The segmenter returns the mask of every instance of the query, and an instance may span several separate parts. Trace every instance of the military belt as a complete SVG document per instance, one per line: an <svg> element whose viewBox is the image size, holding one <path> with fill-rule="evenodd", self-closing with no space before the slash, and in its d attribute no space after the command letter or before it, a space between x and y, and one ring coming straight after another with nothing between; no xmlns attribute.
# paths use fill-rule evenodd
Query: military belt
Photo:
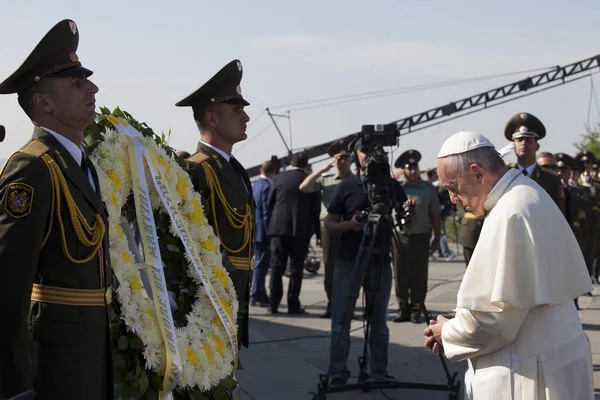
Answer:
<svg viewBox="0 0 600 400"><path fill-rule="evenodd" d="M239 270L251 270L251 268L250 261L248 257L243 257L229 256L229 259L234 266Z"/></svg>
<svg viewBox="0 0 600 400"><path fill-rule="evenodd" d="M112 288L102 289L79 289L65 288L36 284L34 284L31 295L31 300L34 301L46 303L77 306L104 306L109 305L112 301Z"/></svg>

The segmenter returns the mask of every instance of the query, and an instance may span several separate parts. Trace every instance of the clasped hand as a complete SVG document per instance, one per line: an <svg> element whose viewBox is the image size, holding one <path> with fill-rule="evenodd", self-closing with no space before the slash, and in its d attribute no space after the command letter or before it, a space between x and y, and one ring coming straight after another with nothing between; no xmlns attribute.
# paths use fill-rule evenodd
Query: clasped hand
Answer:
<svg viewBox="0 0 600 400"><path fill-rule="evenodd" d="M427 347L435 353L444 354L441 335L442 335L442 328L444 324L449 320L441 315L439 315L436 320L430 320L429 326L424 330L425 341L424 342L425 346Z"/></svg>

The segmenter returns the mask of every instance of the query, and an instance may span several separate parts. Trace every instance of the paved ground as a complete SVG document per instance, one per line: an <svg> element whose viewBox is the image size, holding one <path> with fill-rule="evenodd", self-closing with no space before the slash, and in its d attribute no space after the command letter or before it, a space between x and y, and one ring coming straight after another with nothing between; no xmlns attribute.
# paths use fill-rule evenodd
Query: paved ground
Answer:
<svg viewBox="0 0 600 400"><path fill-rule="evenodd" d="M267 314L264 308L251 307L250 348L242 351L241 360L244 368L237 376L242 386L242 400L288 400L313 399L311 392L316 392L320 374L325 373L328 366L330 321L317 318L324 312L326 304L322 274L305 276L302 289L301 300L309 314L298 317L288 317L286 313L274 316ZM423 330L425 326L408 323L395 324L391 322L397 307L393 290L389 309L390 323L389 372L402 382L417 382L443 384L447 382L441 360L423 347ZM427 299L427 306L433 315L442 313L451 316L464 268L463 261L430 262L429 292ZM580 301L582 322L592 344L594 367L596 382L600 383L600 296L594 297L582 297ZM448 398L446 392L409 389L378 390L368 393L356 391L326 395L327 399L335 400L360 399L408 399L431 400ZM352 324L352 345L349 366L353 375L350 382L354 381L359 371L357 359L362 352L363 339L362 322L355 320ZM466 367L466 363L447 364L452 372L457 372L460 382ZM600 390L597 384L596 397L600 400Z"/></svg>

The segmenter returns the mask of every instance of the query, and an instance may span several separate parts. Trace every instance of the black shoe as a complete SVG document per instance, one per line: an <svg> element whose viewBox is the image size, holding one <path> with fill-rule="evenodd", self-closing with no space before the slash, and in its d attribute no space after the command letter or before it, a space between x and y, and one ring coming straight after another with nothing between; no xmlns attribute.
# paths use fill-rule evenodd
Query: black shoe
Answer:
<svg viewBox="0 0 600 400"><path fill-rule="evenodd" d="M269 307L267 310L267 313L270 314L279 314L279 311L277 309L273 309Z"/></svg>
<svg viewBox="0 0 600 400"><path fill-rule="evenodd" d="M298 308L296 309L292 309L288 310L288 314L294 314L298 315L301 314L305 314L306 312L306 310L302 308Z"/></svg>
<svg viewBox="0 0 600 400"><path fill-rule="evenodd" d="M329 384L329 387L332 388L343 386L346 384L346 380L345 382L342 378L333 378Z"/></svg>
<svg viewBox="0 0 600 400"><path fill-rule="evenodd" d="M319 318L324 319L329 319L331 318L331 314L330 310L327 310L324 314L320 315Z"/></svg>
<svg viewBox="0 0 600 400"><path fill-rule="evenodd" d="M411 322L416 323L414 324L422 323L421 313L419 312L412 312L410 318Z"/></svg>
<svg viewBox="0 0 600 400"><path fill-rule="evenodd" d="M396 323L406 322L411 320L411 318L408 312L401 312L403 311L399 312L397 317L393 319L393 322Z"/></svg>
<svg viewBox="0 0 600 400"><path fill-rule="evenodd" d="M250 304L250 306L257 307L266 308L270 306L269 302L257 301L251 301Z"/></svg>

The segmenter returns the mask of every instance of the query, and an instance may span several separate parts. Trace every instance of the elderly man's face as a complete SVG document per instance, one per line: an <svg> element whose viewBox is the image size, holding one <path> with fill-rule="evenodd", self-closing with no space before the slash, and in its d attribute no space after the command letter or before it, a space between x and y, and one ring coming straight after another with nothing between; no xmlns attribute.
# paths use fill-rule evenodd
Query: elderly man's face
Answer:
<svg viewBox="0 0 600 400"><path fill-rule="evenodd" d="M471 164L465 173L460 173L452 177L446 157L438 160L438 173L440 184L449 191L450 198L453 204L462 203L465 210L479 216L484 216L485 212L484 203L488 194L484 184L485 171L477 164Z"/></svg>

